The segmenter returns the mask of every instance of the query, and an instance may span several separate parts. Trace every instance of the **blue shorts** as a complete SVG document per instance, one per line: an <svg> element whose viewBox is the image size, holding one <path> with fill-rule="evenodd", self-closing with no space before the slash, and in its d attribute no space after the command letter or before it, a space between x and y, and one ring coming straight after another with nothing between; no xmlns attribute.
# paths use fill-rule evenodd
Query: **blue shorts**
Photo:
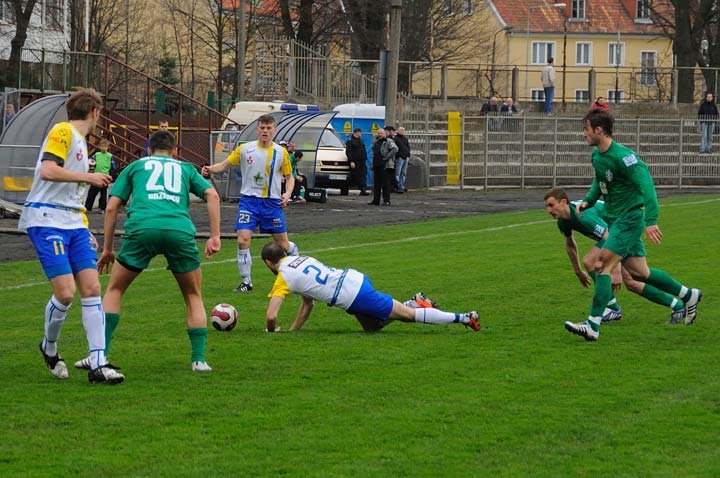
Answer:
<svg viewBox="0 0 720 478"><path fill-rule="evenodd" d="M389 295L375 290L369 278L365 275L361 288L353 302L346 312L353 315L359 314L376 318L384 321L388 320L393 308L393 298Z"/></svg>
<svg viewBox="0 0 720 478"><path fill-rule="evenodd" d="M261 233L283 233L287 232L286 221L281 207L280 206L281 200L272 198L262 198L251 196L241 196L239 202L238 211L235 222L234 230L248 230L255 231L259 227Z"/></svg>
<svg viewBox="0 0 720 478"><path fill-rule="evenodd" d="M42 267L48 279L67 274L74 274L85 269L97 269L97 254L90 244L90 232L87 228L72 229L68 230L48 227L31 227L26 230L36 251Z"/></svg>

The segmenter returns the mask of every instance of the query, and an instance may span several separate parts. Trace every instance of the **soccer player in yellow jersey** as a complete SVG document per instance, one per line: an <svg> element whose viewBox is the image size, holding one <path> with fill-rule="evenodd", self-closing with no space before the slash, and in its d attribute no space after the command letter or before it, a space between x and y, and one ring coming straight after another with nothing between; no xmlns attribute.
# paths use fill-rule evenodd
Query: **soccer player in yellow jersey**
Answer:
<svg viewBox="0 0 720 478"><path fill-rule="evenodd" d="M107 363L105 355L105 317L101 301L97 265L96 243L89 231L84 204L88 185L104 189L111 181L111 176L103 173L89 173L89 162L85 137L93 130L100 115L102 100L94 90L82 89L70 96L66 103L68 121L54 125L41 147L35 170L32 188L25 203L18 227L26 230L52 288L52 295L45 308L45 335L39 347L49 372L59 379L68 379L67 366L57 350L58 338L77 289L81 298L83 322L90 350L88 378L91 383L121 383L125 378Z"/></svg>
<svg viewBox="0 0 720 478"><path fill-rule="evenodd" d="M253 232L259 227L261 232L269 232L277 243L291 255L298 255L297 246L288 240L286 222L282 209L287 205L294 187L292 168L287 150L271 140L276 132L275 119L272 115L263 115L258 118L257 128L258 140L246 143L236 148L225 161L209 166L203 166L202 171L203 176L224 171L232 165L239 165L242 177L241 194L234 228L237 234L237 264L242 279L235 292L248 292L252 290L251 268L252 264L250 249ZM285 183L285 193L281 195L281 185L284 177Z"/></svg>

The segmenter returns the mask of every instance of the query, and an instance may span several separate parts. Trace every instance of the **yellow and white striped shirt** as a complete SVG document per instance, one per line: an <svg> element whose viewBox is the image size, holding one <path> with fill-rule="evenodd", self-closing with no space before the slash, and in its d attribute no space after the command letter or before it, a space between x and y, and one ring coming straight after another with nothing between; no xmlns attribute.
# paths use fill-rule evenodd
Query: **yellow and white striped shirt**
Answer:
<svg viewBox="0 0 720 478"><path fill-rule="evenodd" d="M291 174L292 168L287 150L281 146L273 142L269 148L261 148L258 141L253 141L240 146L233 151L228 158L230 165L240 165L242 180L241 195L263 198L281 199L281 185L283 176Z"/></svg>

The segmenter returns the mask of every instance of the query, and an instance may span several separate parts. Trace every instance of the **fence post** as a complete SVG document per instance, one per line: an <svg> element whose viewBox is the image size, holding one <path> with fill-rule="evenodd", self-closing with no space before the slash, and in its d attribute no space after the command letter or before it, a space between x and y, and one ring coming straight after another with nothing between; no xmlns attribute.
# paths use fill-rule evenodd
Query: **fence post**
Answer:
<svg viewBox="0 0 720 478"><path fill-rule="evenodd" d="M556 185L556 181L555 176L557 161L557 139L558 123L558 119L556 115L554 122L554 126L555 132L554 130L553 145L553 170L554 168L553 177L553 187L557 186Z"/></svg>
<svg viewBox="0 0 720 478"><path fill-rule="evenodd" d="M293 98L295 94L295 85L296 71L295 56L294 45L291 43L289 47L290 49L290 54L288 60L288 66L287 89L289 98Z"/></svg>
<svg viewBox="0 0 720 478"><path fill-rule="evenodd" d="M325 96L327 104L330 105L332 104L331 97L332 91L331 72L332 74L331 60L329 57L325 59Z"/></svg>
<svg viewBox="0 0 720 478"><path fill-rule="evenodd" d="M522 128L521 143L521 165L520 163L521 171L521 189L524 189L524 160L526 153L526 116L523 116Z"/></svg>
<svg viewBox="0 0 720 478"><path fill-rule="evenodd" d="M683 156L684 158L683 152L684 140L683 142L684 136L684 122L682 117L679 120L680 125L679 129L680 133L679 146L679 168L678 179L679 177L678 188L681 190L683 186Z"/></svg>
<svg viewBox="0 0 720 478"><path fill-rule="evenodd" d="M41 69L42 73L41 88L41 92L44 93L45 89L46 67L45 55L45 51L44 47L41 51Z"/></svg>
<svg viewBox="0 0 720 478"><path fill-rule="evenodd" d="M511 80L511 87L512 95L516 100L520 100L519 85L519 69L517 66L512 69Z"/></svg>
<svg viewBox="0 0 720 478"><path fill-rule="evenodd" d="M637 118L636 133L636 147L635 151L639 154L641 154L640 150L640 146L641 122L640 117Z"/></svg>
<svg viewBox="0 0 720 478"><path fill-rule="evenodd" d="M430 152L431 148L430 146L431 140L431 136L428 134L426 137L425 149L426 167L426 186L429 190L430 186L430 169L431 165Z"/></svg>
<svg viewBox="0 0 720 478"><path fill-rule="evenodd" d="M460 161L460 189L463 190L464 188L464 162L465 150L464 146L465 136L465 116L461 111L461 128Z"/></svg>
<svg viewBox="0 0 720 478"><path fill-rule="evenodd" d="M63 50L62 55L62 60L63 64L62 71L62 91L67 91L67 83L68 85L67 76L67 67L66 50Z"/></svg>
<svg viewBox="0 0 720 478"><path fill-rule="evenodd" d="M672 100L674 109L677 109L678 101L678 70L677 68L673 68L672 73L672 96L673 100Z"/></svg>
<svg viewBox="0 0 720 478"><path fill-rule="evenodd" d="M588 73L588 93L589 91L588 99L591 104L593 102L592 98L596 97L595 93L596 87L596 72L592 67Z"/></svg>
<svg viewBox="0 0 720 478"><path fill-rule="evenodd" d="M483 134L484 140L484 190L487 191L488 187L488 166L489 144L489 134L488 119L486 116L484 119L484 136Z"/></svg>

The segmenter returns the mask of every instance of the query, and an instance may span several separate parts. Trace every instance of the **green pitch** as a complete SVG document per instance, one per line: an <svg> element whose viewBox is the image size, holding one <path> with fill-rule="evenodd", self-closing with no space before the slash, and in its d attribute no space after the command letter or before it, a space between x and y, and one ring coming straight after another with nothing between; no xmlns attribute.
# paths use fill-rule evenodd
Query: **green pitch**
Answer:
<svg viewBox="0 0 720 478"><path fill-rule="evenodd" d="M404 300L421 289L448 311L480 310L482 331L475 334L460 327L394 323L376 335L363 334L355 320L340 310L318 305L301 333L264 334L265 295L274 278L257 257L253 265L255 292L243 296L231 292L238 281L234 243L226 241L219 257L203 262L205 306L230 301L240 312L240 324L232 333L209 332L207 359L216 371L203 375L191 373L182 299L171 275L159 260L138 279L125 298L122 320L113 342L111 358L127 376L126 383L113 387L88 385L86 375L71 366L86 353L77 299L61 336L60 351L71 368L69 380L61 382L48 375L36 346L42 335L41 313L50 293L36 262L0 264L2 300L0 351L0 476L94 477L259 476L317 477L618 476L720 476L720 419L718 239L720 235L720 196L685 196L661 200L660 223L665 236L662 246L647 245L651 261L705 294L694 326L668 325L668 311L623 290L618 298L625 311L623 320L603 327L599 343L587 343L563 330L564 320L585 320L592 291L581 288L572 272L557 227L542 209L389 227L373 227L293 236L301 250L335 266L351 266L369 274L377 288ZM284 329L291 323L299 300L287 300L279 320ZM578 238L582 252L591 242ZM263 241L254 241L256 256Z"/></svg>

